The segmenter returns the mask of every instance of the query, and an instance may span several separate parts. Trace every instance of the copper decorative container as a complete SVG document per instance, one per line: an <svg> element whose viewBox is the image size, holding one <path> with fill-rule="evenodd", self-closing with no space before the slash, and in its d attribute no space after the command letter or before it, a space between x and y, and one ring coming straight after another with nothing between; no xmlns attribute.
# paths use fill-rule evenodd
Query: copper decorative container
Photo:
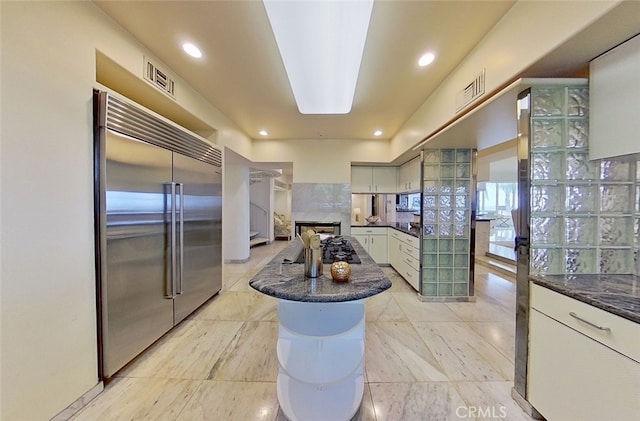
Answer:
<svg viewBox="0 0 640 421"><path fill-rule="evenodd" d="M330 269L331 275L334 281L340 282L344 282L348 281L351 273L351 269L349 263L342 261L339 261L332 263Z"/></svg>

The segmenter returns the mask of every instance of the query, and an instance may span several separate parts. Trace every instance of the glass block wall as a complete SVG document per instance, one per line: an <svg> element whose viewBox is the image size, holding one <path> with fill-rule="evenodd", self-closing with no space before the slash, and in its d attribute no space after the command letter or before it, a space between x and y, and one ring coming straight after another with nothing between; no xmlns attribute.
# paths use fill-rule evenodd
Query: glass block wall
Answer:
<svg viewBox="0 0 640 421"><path fill-rule="evenodd" d="M423 189L422 275L421 295L426 296L437 297L470 296L470 278L473 268L471 258L471 224L472 208L475 204L475 184L474 169L475 151L471 149L424 149L423 154Z"/></svg>
<svg viewBox="0 0 640 421"><path fill-rule="evenodd" d="M531 239L530 258L530 273L535 274L631 274L635 272L634 256L639 247L639 195L637 162L633 160L611 160L589 161L588 152L588 87L535 87L531 89L531 184L530 197L531 209L530 232Z"/></svg>

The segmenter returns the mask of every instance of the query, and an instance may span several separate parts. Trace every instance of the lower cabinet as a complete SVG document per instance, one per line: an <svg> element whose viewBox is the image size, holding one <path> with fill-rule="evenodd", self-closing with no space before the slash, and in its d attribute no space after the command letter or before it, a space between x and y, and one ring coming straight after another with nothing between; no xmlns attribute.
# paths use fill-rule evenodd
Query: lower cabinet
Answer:
<svg viewBox="0 0 640 421"><path fill-rule="evenodd" d="M277 393L280 406L288 419L305 421L348 420L354 416L361 404L364 390L365 336L365 309L363 300L333 303L311 303L280 300L278 310L279 324L279 336L277 346L277 355L280 367L277 382Z"/></svg>
<svg viewBox="0 0 640 421"><path fill-rule="evenodd" d="M351 235L357 239L377 264L389 264L388 255L388 243L387 234L388 228L384 227L369 228L361 227L351 227Z"/></svg>
<svg viewBox="0 0 640 421"><path fill-rule="evenodd" d="M529 335L528 400L547 420L595 420L637 420L640 413L640 343L640 325L532 283L531 288L531 305Z"/></svg>
<svg viewBox="0 0 640 421"><path fill-rule="evenodd" d="M415 289L419 292L420 266L419 239L394 229L389 229L389 264Z"/></svg>

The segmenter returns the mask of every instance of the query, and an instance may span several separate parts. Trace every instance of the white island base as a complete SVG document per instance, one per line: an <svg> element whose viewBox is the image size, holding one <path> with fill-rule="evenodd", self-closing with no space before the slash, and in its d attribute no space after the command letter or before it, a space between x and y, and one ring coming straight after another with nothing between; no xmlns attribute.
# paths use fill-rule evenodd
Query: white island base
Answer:
<svg viewBox="0 0 640 421"><path fill-rule="evenodd" d="M293 421L350 420L358 410L362 401L364 386L365 316L364 300L337 302L304 302L279 300L278 314L279 318L279 335L277 347L277 354L280 367L277 382L277 394L280 406L286 417Z"/></svg>

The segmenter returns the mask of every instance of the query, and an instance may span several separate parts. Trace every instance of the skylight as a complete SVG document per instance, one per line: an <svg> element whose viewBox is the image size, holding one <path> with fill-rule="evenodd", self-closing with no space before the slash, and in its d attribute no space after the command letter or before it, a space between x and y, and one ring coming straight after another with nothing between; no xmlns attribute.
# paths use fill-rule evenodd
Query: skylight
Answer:
<svg viewBox="0 0 640 421"><path fill-rule="evenodd" d="M374 0L342 1L297 1L263 0L264 5L280 52L299 111L303 114L348 114L351 110Z"/></svg>

